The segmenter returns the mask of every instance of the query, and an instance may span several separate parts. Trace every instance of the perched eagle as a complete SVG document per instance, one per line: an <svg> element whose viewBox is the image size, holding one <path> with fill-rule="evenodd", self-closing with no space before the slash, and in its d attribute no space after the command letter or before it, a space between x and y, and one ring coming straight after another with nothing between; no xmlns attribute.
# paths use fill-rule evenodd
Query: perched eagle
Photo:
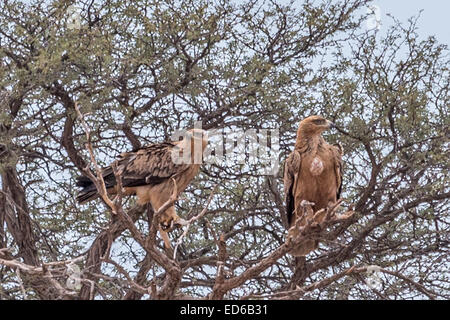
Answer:
<svg viewBox="0 0 450 320"><path fill-rule="evenodd" d="M320 134L325 130L334 127L333 123L320 116L311 116L301 121L297 132L297 136L294 151L289 154L285 162L284 171L284 184L286 211L288 227L292 227L296 220L300 218L300 226L306 225L306 220L313 217L306 217L302 205L302 201L313 202L312 209L316 212L321 209L326 209L337 201L340 196L342 185L342 149L338 144L337 146L328 144ZM308 240L291 253L295 256L304 256L318 247L318 240ZM325 214L321 217L317 217L319 224L325 218ZM290 231L295 232L295 230L290 229Z"/></svg>
<svg viewBox="0 0 450 320"><path fill-rule="evenodd" d="M187 130L182 141L152 144L133 151L121 153L117 160L117 171L120 175L122 183L124 195L136 195L138 204L142 205L150 203L155 211L159 209L169 199L173 192L174 184L172 178L176 181L178 195L183 191L198 172L202 161L203 152L208 142L207 133L200 129ZM76 184L82 188L77 197L78 203L84 203L99 197L96 187L90 179L84 176L79 176ZM173 205L163 213L160 219L160 228L165 231L181 220L176 213ZM112 166L111 165L102 169L103 177L108 193L113 194L117 193L117 185ZM167 233L162 233L162 235L167 246Z"/></svg>

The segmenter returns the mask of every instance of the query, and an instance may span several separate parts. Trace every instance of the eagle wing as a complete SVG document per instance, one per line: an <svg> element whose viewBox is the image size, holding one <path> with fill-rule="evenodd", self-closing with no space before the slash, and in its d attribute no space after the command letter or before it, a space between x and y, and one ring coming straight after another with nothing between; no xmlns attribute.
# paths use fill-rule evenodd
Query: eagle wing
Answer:
<svg viewBox="0 0 450 320"><path fill-rule="evenodd" d="M165 143L150 145L132 152L122 153L119 157L117 168L122 178L122 183L124 187L132 187L146 185L154 185L162 182L184 172L189 166L189 164L176 164L172 159L172 154L175 144L167 142ZM108 167L105 173L115 183L115 177L112 168Z"/></svg>
<svg viewBox="0 0 450 320"><path fill-rule="evenodd" d="M342 190L343 165L342 157L343 153L343 149L341 145L339 144L335 144L329 147L332 154L334 162L334 165L336 180L337 189L336 194L336 200L339 200Z"/></svg>
<svg viewBox="0 0 450 320"><path fill-rule="evenodd" d="M165 142L158 144L152 144L133 151L120 154L117 161L117 170L121 177L123 187L134 187L146 185L156 185L180 174L189 168L189 164L176 164L172 159L172 153L176 143ZM96 187L90 179L81 175L78 179L77 185L83 188L76 199L80 202L84 202L96 198L97 193ZM115 175L111 165L102 169L102 173L106 188L113 188L117 183Z"/></svg>
<svg viewBox="0 0 450 320"><path fill-rule="evenodd" d="M292 221L294 215L295 207L295 195L294 193L297 181L297 176L301 166L301 153L296 150L290 153L285 161L284 170L284 189L285 197L286 213L286 217L287 227L289 227Z"/></svg>

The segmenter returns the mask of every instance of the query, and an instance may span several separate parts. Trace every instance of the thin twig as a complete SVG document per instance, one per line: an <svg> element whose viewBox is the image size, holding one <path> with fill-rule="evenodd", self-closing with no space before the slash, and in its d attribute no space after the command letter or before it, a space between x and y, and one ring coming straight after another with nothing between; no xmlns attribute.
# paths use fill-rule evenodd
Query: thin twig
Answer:
<svg viewBox="0 0 450 320"><path fill-rule="evenodd" d="M74 106L84 130L87 140L85 146L89 153L91 162L94 167L96 172L96 176L94 176L88 166L83 169L84 174L93 182L96 187L98 193L102 199L104 201L114 214L117 214L117 207L115 203L109 198L105 183L103 177L103 172L96 160L91 141L90 129L86 122L85 123L84 117L79 108L77 102L75 102Z"/></svg>
<svg viewBox="0 0 450 320"><path fill-rule="evenodd" d="M18 279L19 285L21 289L21 290L22 293L25 301L27 298L26 292L24 287L22 279L20 273L20 268L16 268L16 274Z"/></svg>
<svg viewBox="0 0 450 320"><path fill-rule="evenodd" d="M206 213L210 203L211 202L214 195L216 189L218 185L216 184L213 188L202 211L197 215L188 220L184 228L184 230L182 234L177 240L174 251L173 258L175 261L177 252L178 247L182 242L184 238L187 234L189 230L191 224L203 217Z"/></svg>

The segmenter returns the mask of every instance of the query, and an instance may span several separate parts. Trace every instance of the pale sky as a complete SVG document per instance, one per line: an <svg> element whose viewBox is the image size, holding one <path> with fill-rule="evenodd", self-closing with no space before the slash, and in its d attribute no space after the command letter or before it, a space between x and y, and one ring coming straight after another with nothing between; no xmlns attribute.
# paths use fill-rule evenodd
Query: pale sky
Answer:
<svg viewBox="0 0 450 320"><path fill-rule="evenodd" d="M450 0L375 0L373 4L379 6L381 13L381 30L385 29L390 24L392 20L386 16L387 12L391 14L402 22L407 22L408 18L418 14L420 10L423 10L418 22L419 34L422 37L426 37L431 35L435 35L440 43L446 44L450 46Z"/></svg>

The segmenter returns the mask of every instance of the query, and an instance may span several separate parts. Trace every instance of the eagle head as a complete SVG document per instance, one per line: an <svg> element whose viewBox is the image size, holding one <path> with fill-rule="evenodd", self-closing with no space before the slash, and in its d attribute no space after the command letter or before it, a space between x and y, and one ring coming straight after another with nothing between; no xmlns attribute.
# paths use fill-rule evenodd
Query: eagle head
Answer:
<svg viewBox="0 0 450 320"><path fill-rule="evenodd" d="M313 115L308 117L301 121L299 127L299 131L304 134L311 135L319 134L328 129L333 128L336 126L330 121L325 119L324 117L316 115Z"/></svg>
<svg viewBox="0 0 450 320"><path fill-rule="evenodd" d="M208 143L208 135L207 131L200 129L196 128L183 131L181 135L183 139L179 141L173 141L176 146L173 150L172 159L175 163L201 164L203 160L203 153Z"/></svg>
<svg viewBox="0 0 450 320"><path fill-rule="evenodd" d="M205 130L204 130L197 128L193 128L195 129L191 129L187 130L186 134L186 138L191 139L199 139L205 142L208 142L208 132Z"/></svg>

